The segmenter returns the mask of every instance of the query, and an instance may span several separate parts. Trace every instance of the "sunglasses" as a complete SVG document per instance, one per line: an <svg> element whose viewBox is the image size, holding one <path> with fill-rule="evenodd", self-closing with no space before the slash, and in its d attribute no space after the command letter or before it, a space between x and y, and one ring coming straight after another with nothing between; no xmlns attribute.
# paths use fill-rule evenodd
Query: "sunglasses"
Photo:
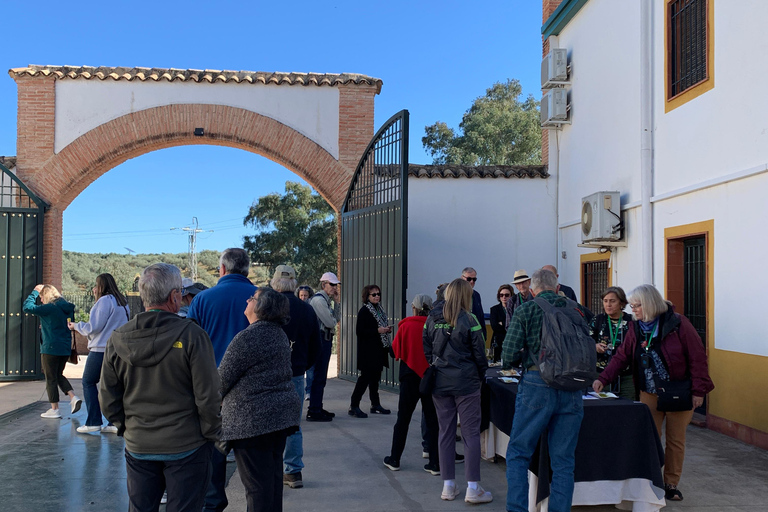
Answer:
<svg viewBox="0 0 768 512"><path fill-rule="evenodd" d="M335 287L339 284L337 283L332 283L328 282L327 284L328 284L333 287Z"/></svg>
<svg viewBox="0 0 768 512"><path fill-rule="evenodd" d="M507 293L503 293L498 295L501 297L511 297L511 294Z"/></svg>
<svg viewBox="0 0 768 512"><path fill-rule="evenodd" d="M304 290L309 291L311 288L308 286L299 286L298 290Z"/></svg>
<svg viewBox="0 0 768 512"><path fill-rule="evenodd" d="M380 297L381 295L380 291L375 293L370 293L369 296L374 297Z"/></svg>
<svg viewBox="0 0 768 512"><path fill-rule="evenodd" d="M477 277L464 277L465 280L469 282L475 282L477 281Z"/></svg>

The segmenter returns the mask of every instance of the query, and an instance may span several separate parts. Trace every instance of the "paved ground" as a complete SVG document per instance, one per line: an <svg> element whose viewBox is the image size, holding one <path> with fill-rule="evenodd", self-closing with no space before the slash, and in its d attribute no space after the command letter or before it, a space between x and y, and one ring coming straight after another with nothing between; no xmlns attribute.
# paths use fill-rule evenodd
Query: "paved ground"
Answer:
<svg viewBox="0 0 768 512"><path fill-rule="evenodd" d="M78 434L74 430L85 421L85 410L74 415L64 414L63 420L42 420L39 415L48 405L38 400L45 389L41 382L0 386L0 412L10 402L19 406L19 393L31 397L21 408L0 416L0 512L29 511L42 512L93 511L127 511L123 441L114 435ZM304 423L305 451L304 489L285 489L284 508L285 512L334 511L446 511L473 508L462 501L446 502L440 500L441 480L423 471L420 446L418 416L414 420L399 473L383 467L382 460L389 451L397 401L397 395L383 393L382 403L393 410L393 415L356 419L346 415L352 383L331 378L326 393L326 408L337 413L337 418L331 423ZM669 505L665 510L768 512L768 452L750 446L713 432L691 426L689 432L686 465L681 486L686 501ZM480 508L485 511L503 511L506 488L503 460L496 464L484 461L481 468L484 487L494 493L495 501ZM229 510L245 511L245 495L238 475L235 470L228 487ZM573 508L585 512L605 512L616 509L611 506ZM464 488L463 465L457 467L457 481ZM73 378L72 384L79 393L80 381Z"/></svg>

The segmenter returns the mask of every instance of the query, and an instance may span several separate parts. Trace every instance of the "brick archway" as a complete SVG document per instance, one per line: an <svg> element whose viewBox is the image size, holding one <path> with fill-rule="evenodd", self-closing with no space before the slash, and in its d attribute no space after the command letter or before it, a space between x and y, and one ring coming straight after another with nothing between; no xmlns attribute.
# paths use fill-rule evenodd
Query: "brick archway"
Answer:
<svg viewBox="0 0 768 512"><path fill-rule="evenodd" d="M67 206L97 178L127 160L153 151L175 146L209 144L238 148L261 155L283 165L311 184L336 211L340 210L356 164L373 134L373 98L380 91L381 81L366 77L341 80L339 75L321 75L336 77L336 82L327 79L303 87L330 86L338 88L338 141L336 158L323 146L294 128L272 118L247 109L228 105L201 103L175 103L146 108L114 118L87 131L56 152L57 123L56 80L79 78L82 74L45 73L33 67L10 71L18 86L19 96L18 111L17 176L51 206L46 214L43 255L45 263L43 277L46 282L61 284L62 266L62 215ZM280 83L296 83L296 73L276 81ZM122 79L132 80L129 74L111 76L113 82ZM195 128L203 128L203 136L194 136Z"/></svg>

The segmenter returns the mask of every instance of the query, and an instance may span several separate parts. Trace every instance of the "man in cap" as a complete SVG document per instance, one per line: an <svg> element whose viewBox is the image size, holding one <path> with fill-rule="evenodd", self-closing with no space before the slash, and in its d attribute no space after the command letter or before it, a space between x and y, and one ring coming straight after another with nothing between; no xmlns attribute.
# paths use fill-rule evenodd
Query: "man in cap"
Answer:
<svg viewBox="0 0 768 512"><path fill-rule="evenodd" d="M290 308L290 318L288 323L282 327L291 344L291 357L293 376L292 380L297 394L303 405L305 388L304 379L304 372L313 365L320 348L320 341L317 316L311 306L297 297L294 293L298 285L294 268L287 265L279 265L276 269L270 285L275 291L281 292L288 300ZM302 471L304 467L303 460L303 437L301 429L287 438L283 459L284 467L283 484L293 488L303 488ZM300 407L298 419L300 423L302 412Z"/></svg>
<svg viewBox="0 0 768 512"><path fill-rule="evenodd" d="M477 273L475 269L471 267L467 267L462 270L461 278L469 282L473 289L472 298L472 313L477 319L481 327L481 333L485 341L486 336L486 331L485 316L480 295L476 290L474 290L477 279Z"/></svg>
<svg viewBox="0 0 768 512"><path fill-rule="evenodd" d="M198 293L193 299L188 312L188 318L195 320L209 334L214 350L216 365L219 365L229 344L236 334L248 327L249 323L244 311L248 299L254 295L257 289L248 278L250 262L247 252L240 248L227 248L220 256L219 272L220 276L216 286ZM215 450L211 459L212 472L203 510L220 512L228 506L225 490L226 480L226 456Z"/></svg>
<svg viewBox="0 0 768 512"><path fill-rule="evenodd" d="M179 310L178 315L183 318L187 317L189 308L192 301L197 294L202 291L209 288L201 283L195 283L191 278L182 278L182 304Z"/></svg>
<svg viewBox="0 0 768 512"><path fill-rule="evenodd" d="M307 416L307 421L314 421L327 422L332 421L335 414L323 409L323 400L324 390L327 380L328 365L331 357L332 344L336 326L341 317L340 292L340 281L334 273L326 272L321 276L320 285L320 290L309 300L309 304L313 307L317 317L321 338L321 347L314 368L314 377L310 394L310 401Z"/></svg>

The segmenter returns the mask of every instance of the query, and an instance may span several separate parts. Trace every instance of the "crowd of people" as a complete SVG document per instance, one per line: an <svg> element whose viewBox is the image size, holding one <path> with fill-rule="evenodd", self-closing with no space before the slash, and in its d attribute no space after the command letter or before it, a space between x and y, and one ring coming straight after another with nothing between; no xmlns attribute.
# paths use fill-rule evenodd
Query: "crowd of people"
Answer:
<svg viewBox="0 0 768 512"><path fill-rule="evenodd" d="M87 337L89 354L82 381L88 419L78 433L115 433L124 438L130 510L155 511L164 499L173 510L224 510L228 503L225 489L227 454L232 451L246 491L248 511L282 511L283 487L303 487L302 407L308 394L306 421L331 422L336 415L322 407L332 345L341 311L340 280L332 271L322 275L317 292L297 282L295 269L287 265L277 266L269 287L255 287L248 278L250 261L244 249L230 248L221 253L218 284L210 289L183 278L177 266L160 263L148 266L140 275L138 287L145 310L131 319L126 300L109 274L98 275L93 291L97 300L87 322L72 323L74 308L52 285L37 285L24 304L24 311L40 317L43 342L41 350L50 408L42 418L58 418L59 389L70 397L71 411L76 413L82 403L63 374L74 330ZM389 415L378 394L381 374L393 356L399 363L400 393L390 452L382 461L389 470L400 471L409 425L417 406L421 402L424 470L443 479L441 499L452 501L462 492L455 478L456 463L464 463L466 503L492 502L492 494L480 485L481 390L490 362L500 362L504 368L520 368L521 374L507 454L507 511L528 511L528 468L541 433L548 430L552 480L549 509L569 511L574 487L574 453L583 414L582 391L559 389L540 375L539 359L545 315L552 308L565 308L576 328L594 340L594 391L612 390L621 397L644 402L650 409L660 436L666 422L664 481L667 500L682 500L679 484L685 451L685 430L695 410L714 386L708 375L705 350L693 326L651 285L641 285L627 294L620 287L608 287L602 294L603 311L595 315L579 303L572 289L558 282L557 269L548 264L530 275L523 269L515 272L511 283L499 286L489 317L491 336L487 348L485 319L475 269L464 267L460 277L438 286L435 297L418 293L411 302L411 315L398 322L396 333L382 305L382 288L374 282L363 287L355 328L358 377L351 396L348 414L355 418L368 418L360 404L367 389L371 415ZM670 404L667 388L688 399ZM456 453L455 444L461 438L465 454Z"/></svg>

